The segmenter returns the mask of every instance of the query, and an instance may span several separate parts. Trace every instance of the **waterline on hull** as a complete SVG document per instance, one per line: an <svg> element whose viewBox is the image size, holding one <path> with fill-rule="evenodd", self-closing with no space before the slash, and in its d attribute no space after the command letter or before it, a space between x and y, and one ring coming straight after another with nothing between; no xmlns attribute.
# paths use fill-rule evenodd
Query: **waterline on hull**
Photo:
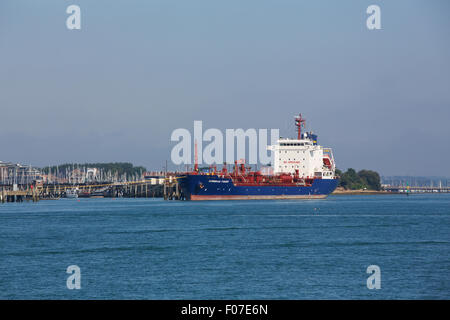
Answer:
<svg viewBox="0 0 450 320"><path fill-rule="evenodd" d="M285 199L323 199L327 197L327 195L219 195L191 195L190 200L194 201L209 200L264 200Z"/></svg>

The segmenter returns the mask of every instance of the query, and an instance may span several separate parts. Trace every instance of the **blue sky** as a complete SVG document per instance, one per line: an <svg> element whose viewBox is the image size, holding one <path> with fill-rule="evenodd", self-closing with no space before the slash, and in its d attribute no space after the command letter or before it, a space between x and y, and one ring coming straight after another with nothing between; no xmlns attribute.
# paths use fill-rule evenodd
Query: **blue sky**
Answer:
<svg viewBox="0 0 450 320"><path fill-rule="evenodd" d="M39 166L70 162L128 161L158 170L171 155L170 133L177 128L192 129L194 120L203 120L204 128L279 128L283 136L295 135L292 117L301 111L307 120L307 127L319 134L320 143L333 148L339 168L374 169L385 175L429 175L450 176L447 161L450 157L450 18L450 3L446 0L350 1L238 0L216 1L207 0L113 1L92 0L64 1L2 0L0 7L0 160L27 163ZM380 5L382 30L369 31L366 27L366 8L372 4ZM82 30L66 29L66 7L72 4L81 6Z"/></svg>

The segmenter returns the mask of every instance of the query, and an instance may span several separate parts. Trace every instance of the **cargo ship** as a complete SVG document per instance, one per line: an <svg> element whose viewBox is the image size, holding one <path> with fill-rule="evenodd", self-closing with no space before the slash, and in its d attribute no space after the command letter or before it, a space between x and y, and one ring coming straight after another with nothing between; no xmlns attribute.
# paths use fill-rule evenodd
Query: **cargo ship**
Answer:
<svg viewBox="0 0 450 320"><path fill-rule="evenodd" d="M315 199L324 198L334 191L338 183L338 178L335 174L335 162L331 148L324 148L318 144L317 136L311 132L301 132L306 120L300 115L294 118L297 129L297 139L279 138L275 144L267 147L272 153L272 165L264 170L251 170L251 167L246 167L243 161L235 161L233 169L229 171L225 163L220 171L214 166L209 168L208 172L204 172L198 169L198 163L194 164L194 170L181 175L178 179L183 198L187 200L227 200L268 199Z"/></svg>

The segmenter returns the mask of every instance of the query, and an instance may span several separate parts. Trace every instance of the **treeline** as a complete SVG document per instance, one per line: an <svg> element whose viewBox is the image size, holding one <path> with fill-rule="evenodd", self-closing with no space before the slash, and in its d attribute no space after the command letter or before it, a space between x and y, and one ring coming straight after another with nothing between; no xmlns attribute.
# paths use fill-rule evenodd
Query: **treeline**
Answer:
<svg viewBox="0 0 450 320"><path fill-rule="evenodd" d="M72 164L63 164L61 165L42 168L42 171L47 174L50 172L54 173L59 172L57 173L64 174L73 171L74 169L78 169L82 170L86 168L96 168L105 172L113 174L131 176L139 175L146 171L146 168L141 166L135 166L131 163L125 162L114 162L112 163L94 163Z"/></svg>
<svg viewBox="0 0 450 320"><path fill-rule="evenodd" d="M350 168L345 172L343 172L336 168L336 173L340 178L338 187L343 187L344 189L357 190L361 189L376 190L381 190L381 180L379 175L377 172L370 170L362 170L358 172L351 168Z"/></svg>

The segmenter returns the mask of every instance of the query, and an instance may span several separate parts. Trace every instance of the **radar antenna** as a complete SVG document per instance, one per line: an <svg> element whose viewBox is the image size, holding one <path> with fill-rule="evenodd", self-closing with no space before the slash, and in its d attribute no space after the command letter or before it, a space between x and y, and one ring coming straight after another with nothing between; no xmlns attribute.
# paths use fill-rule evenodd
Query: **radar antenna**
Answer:
<svg viewBox="0 0 450 320"><path fill-rule="evenodd" d="M295 117L295 124L297 128L298 136L298 140L302 139L301 138L301 128L304 127L306 120L307 119L302 118L302 116L300 112L299 116Z"/></svg>

